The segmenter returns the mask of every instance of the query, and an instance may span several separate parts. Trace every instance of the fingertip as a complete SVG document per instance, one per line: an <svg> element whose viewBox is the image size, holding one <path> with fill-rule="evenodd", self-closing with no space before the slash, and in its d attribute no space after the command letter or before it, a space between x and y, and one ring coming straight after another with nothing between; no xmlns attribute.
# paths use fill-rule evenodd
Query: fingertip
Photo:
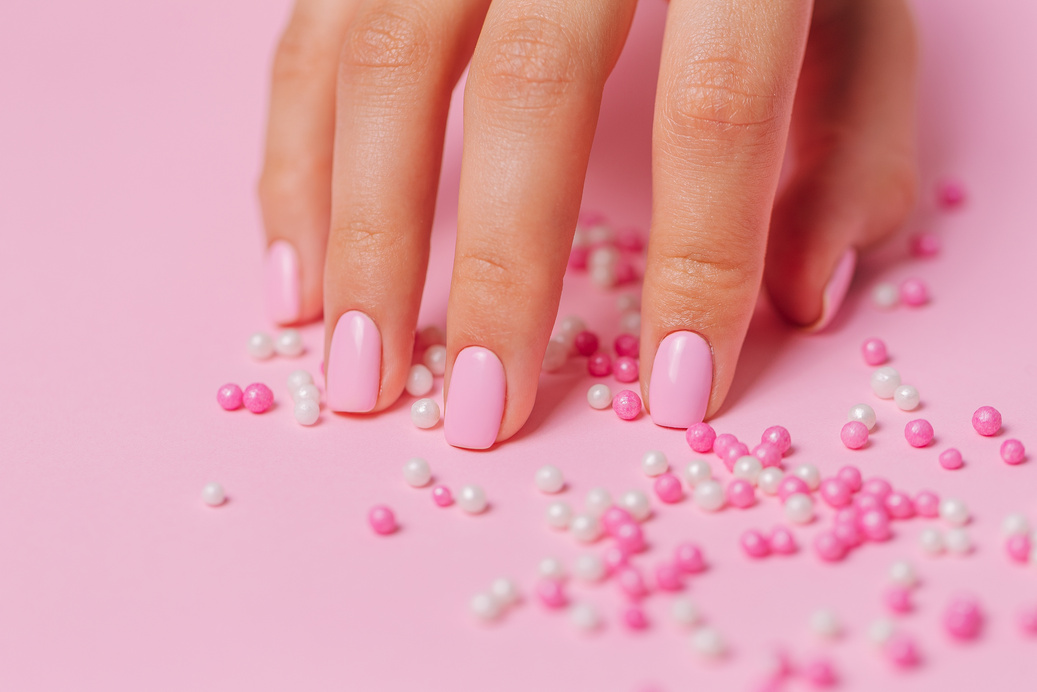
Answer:
<svg viewBox="0 0 1037 692"><path fill-rule="evenodd" d="M300 270L298 254L292 244L284 240L276 240L268 246L265 259L265 297L268 316L273 322L282 325L295 323L299 320L301 304Z"/></svg>

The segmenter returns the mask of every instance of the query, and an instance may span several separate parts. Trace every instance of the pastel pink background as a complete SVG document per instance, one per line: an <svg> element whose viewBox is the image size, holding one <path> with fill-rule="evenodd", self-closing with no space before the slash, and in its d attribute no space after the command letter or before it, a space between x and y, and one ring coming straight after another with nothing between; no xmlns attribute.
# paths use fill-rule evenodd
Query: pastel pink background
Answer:
<svg viewBox="0 0 1037 692"><path fill-rule="evenodd" d="M669 597L649 599L650 631L631 636L617 622L621 600L612 585L571 590L601 608L608 623L596 637L579 636L564 618L528 602L489 629L470 620L467 599L502 574L529 586L543 556L575 557L581 549L543 524L547 498L533 489L533 470L550 459L566 472L574 505L589 487L649 488L637 464L645 449L660 448L681 466L692 457L681 432L656 428L646 418L627 424L585 405L588 378L579 367L543 379L537 406L523 433L490 453L463 452L409 423L407 400L380 416L359 420L328 415L312 430L298 426L285 402L284 377L300 365L317 370L320 326L304 331L311 351L301 359L255 363L244 352L248 334L267 327L259 301L261 234L253 187L258 172L270 53L289 4L220 0L173 2L5 0L0 7L0 383L0 690L537 690L746 689L777 641L798 655L824 651L834 658L846 689L1031 689L1037 644L1016 633L1014 611L1037 598L1033 569L1009 564L1001 548L999 522L1010 509L1037 519L1037 451L1034 280L1037 163L1034 4L1004 0L918 0L925 51L921 87L921 152L925 190L943 173L961 175L971 194L965 210L939 216L927 195L910 229L933 228L945 242L940 258L922 263L908 259L903 238L865 259L842 315L828 334L807 337L780 324L764 305L753 323L733 393L715 426L750 441L773 422L787 425L796 441L792 462L811 461L827 473L850 461L911 491L928 488L964 498L975 512L973 557L926 559L916 547L923 520L897 524L895 541L859 550L839 566L822 566L812 553L751 564L736 547L740 531L780 521L775 502L706 518L688 502L662 509L648 526L650 566L682 539L701 542L713 567L687 590L733 646L729 661L703 665L667 616ZM627 51L608 88L584 201L622 223L647 223L651 93L664 5L644 0ZM895 673L874 652L863 631L881 613L880 594L888 564L907 556L925 580L902 627L920 637L925 663L912 674ZM910 415L871 397L858 344L872 334L887 339L896 367L919 388L938 441L929 450L908 449L900 430ZM412 455L426 456L441 482L483 484L493 507L480 518L434 507L428 492L404 485L399 468ZM948 595L964 587L980 593L990 619L981 641L963 647L947 640L937 622ZM443 323L455 202L443 194L423 323ZM913 275L928 281L935 299L926 309L878 313L865 298L870 284ZM577 312L610 338L617 331L614 299L569 276L560 315ZM219 384L269 382L281 402L265 416L220 411L214 399ZM868 450L850 453L837 440L847 408L861 400L875 404L881 423ZM847 637L822 645L807 630L808 615L822 604L836 608L847 624ZM1004 412L1007 431L994 440L979 438L968 425L972 409L990 402ZM394 506L404 530L389 539L374 537L363 517L376 501ZM996 451L1008 435L1030 444L1029 463L1011 469ZM215 511L201 504L199 490L210 479L224 483L231 501ZM940 470L935 457L949 444L960 447L968 465L957 473ZM456 120L445 166L447 189L458 174ZM796 531L804 544L818 529Z"/></svg>

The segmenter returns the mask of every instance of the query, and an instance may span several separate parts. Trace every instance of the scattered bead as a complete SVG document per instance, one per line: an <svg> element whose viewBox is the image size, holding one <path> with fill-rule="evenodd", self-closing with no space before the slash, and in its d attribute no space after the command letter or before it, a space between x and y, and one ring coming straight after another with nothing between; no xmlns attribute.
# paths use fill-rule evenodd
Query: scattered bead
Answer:
<svg viewBox="0 0 1037 692"><path fill-rule="evenodd" d="M919 545L926 554L934 556L943 553L945 549L945 544L942 533L938 529L932 528L926 528L919 535Z"/></svg>
<svg viewBox="0 0 1037 692"><path fill-rule="evenodd" d="M320 390L312 383L307 383L302 385L291 391L291 394L293 401L297 402L308 399L313 401L319 403L320 399Z"/></svg>
<svg viewBox="0 0 1037 692"><path fill-rule="evenodd" d="M225 410L230 411L238 409L242 406L243 397L243 393L240 387L236 384L228 383L219 388L217 395L218 404Z"/></svg>
<svg viewBox="0 0 1037 692"><path fill-rule="evenodd" d="M591 386L588 391L587 396L588 402L592 408L599 410L603 410L612 406L612 394L611 390L607 385L599 383Z"/></svg>
<svg viewBox="0 0 1037 692"><path fill-rule="evenodd" d="M649 499L647 495L641 491L637 490L631 490L624 493L620 498L619 505L628 512L635 520L640 522L646 520L651 514L651 507Z"/></svg>
<svg viewBox="0 0 1037 692"><path fill-rule="evenodd" d="M642 456L641 464L642 470L647 476L654 477L666 473L669 469L669 465L666 457L663 452L656 450L650 450Z"/></svg>
<svg viewBox="0 0 1037 692"><path fill-rule="evenodd" d="M480 486L474 485L466 485L461 488L458 495L457 502L461 509L469 514L477 514L481 513L486 509L488 504L485 492Z"/></svg>
<svg viewBox="0 0 1037 692"><path fill-rule="evenodd" d="M481 621L488 622L495 620L501 615L501 606L498 600L494 596L489 593L480 592L474 595L469 603L470 610L475 617Z"/></svg>
<svg viewBox="0 0 1037 692"><path fill-rule="evenodd" d="M688 574L693 574L698 573L704 570L706 565L704 557L700 547L693 543L687 542L678 545L674 553L674 564L682 571Z"/></svg>
<svg viewBox="0 0 1037 692"><path fill-rule="evenodd" d="M591 632L599 628L601 623L600 616L595 608L589 604L583 603L576 603L569 610L569 618L574 627L583 632Z"/></svg>
<svg viewBox="0 0 1037 692"><path fill-rule="evenodd" d="M275 351L273 339L267 334L258 331L250 336L248 342L248 352L250 356L258 360L264 360L273 356Z"/></svg>
<svg viewBox="0 0 1037 692"><path fill-rule="evenodd" d="M616 538L617 533L622 526L630 524L636 526L636 522L630 513L625 509L620 506L614 505L607 508L602 514L600 518L605 533Z"/></svg>
<svg viewBox="0 0 1037 692"><path fill-rule="evenodd" d="M614 410L620 419L627 420L632 420L638 417L641 411L642 405L640 397L634 392L630 390L621 390L615 397L612 404Z"/></svg>
<svg viewBox="0 0 1037 692"><path fill-rule="evenodd" d="M895 665L902 668L914 667L919 661L919 656L916 643L914 639L903 633L891 633L884 645L883 650L887 658Z"/></svg>
<svg viewBox="0 0 1037 692"><path fill-rule="evenodd" d="M1021 463L1025 460L1025 449L1023 443L1016 439L1008 439L1003 442L1000 449L1000 454L1003 461L1010 465L1017 465Z"/></svg>
<svg viewBox="0 0 1037 692"><path fill-rule="evenodd" d="M599 556L592 554L584 554L577 557L574 563L573 572L576 577L582 581L590 583L597 583L604 579L607 573L606 567L603 561Z"/></svg>
<svg viewBox="0 0 1037 692"><path fill-rule="evenodd" d="M820 484L821 477L819 469L812 464L805 463L797 466L793 469L793 475L803 480L811 492L817 490Z"/></svg>
<svg viewBox="0 0 1037 692"><path fill-rule="evenodd" d="M964 185L959 180L949 179L945 179L937 182L936 197L939 207L945 210L950 210L961 206L964 202L966 198L966 193Z"/></svg>
<svg viewBox="0 0 1037 692"><path fill-rule="evenodd" d="M961 640L968 640L976 638L983 627L983 614L976 599L967 595L960 595L951 599L944 612L943 619L944 628L952 636Z"/></svg>
<svg viewBox="0 0 1037 692"><path fill-rule="evenodd" d="M833 529L834 536L848 549L856 547L863 543L865 537L855 521L854 523L837 523Z"/></svg>
<svg viewBox="0 0 1037 692"><path fill-rule="evenodd" d="M564 564L559 559L552 557L548 557L541 560L538 566L538 573L543 578L558 581L564 580L566 576L566 572Z"/></svg>
<svg viewBox="0 0 1037 692"><path fill-rule="evenodd" d="M226 499L226 495L224 489L221 484L214 482L206 484L203 488L201 494L203 502L208 505L213 507L218 506L224 503Z"/></svg>
<svg viewBox="0 0 1037 692"><path fill-rule="evenodd" d="M565 365L568 359L569 345L562 339L553 337L548 341L541 367L542 372L553 373L560 371Z"/></svg>
<svg viewBox="0 0 1037 692"><path fill-rule="evenodd" d="M299 369L292 372L287 379L287 386L290 392L294 392L299 388L305 385L313 384L313 377L307 370Z"/></svg>
<svg viewBox="0 0 1037 692"><path fill-rule="evenodd" d="M921 448L928 445L932 442L934 435L934 431L932 426L926 419L916 419L908 423L905 427L905 437L911 446L917 448Z"/></svg>
<svg viewBox="0 0 1037 692"><path fill-rule="evenodd" d="M616 359L613 365L613 373L616 380L622 383L628 383L637 382L639 375L638 361L628 356L621 356Z"/></svg>
<svg viewBox="0 0 1037 692"><path fill-rule="evenodd" d="M789 431L781 425L777 426L772 426L766 429L762 435L761 442L766 442L775 445L780 451L782 455L786 455L790 450L792 443Z"/></svg>
<svg viewBox="0 0 1037 692"><path fill-rule="evenodd" d="M878 645L884 645L890 641L895 632L895 626L893 622L887 618L881 618L871 623L867 632L869 640Z"/></svg>
<svg viewBox="0 0 1037 692"><path fill-rule="evenodd" d="M636 310L632 310L622 314L620 320L620 327L624 333L635 335L640 333L641 327L641 312Z"/></svg>
<svg viewBox="0 0 1037 692"><path fill-rule="evenodd" d="M909 250L912 256L919 258L928 258L936 256L940 250L940 242L939 238L936 234L929 232L923 232L912 235L909 241Z"/></svg>
<svg viewBox="0 0 1037 692"><path fill-rule="evenodd" d="M435 504L440 507L446 507L452 505L454 501L452 493L447 486L438 485L433 487L431 493Z"/></svg>
<svg viewBox="0 0 1037 692"><path fill-rule="evenodd" d="M918 578L916 570L911 563L904 560L900 560L893 563L888 570L888 577L890 582L903 587L912 588L918 584Z"/></svg>
<svg viewBox="0 0 1037 692"><path fill-rule="evenodd" d="M520 599L520 593L517 584L511 579L504 577L496 578L491 584L490 589L490 594L502 609L510 607L516 604Z"/></svg>
<svg viewBox="0 0 1037 692"><path fill-rule="evenodd" d="M861 348L863 357L866 363L871 366L879 366L884 364L888 359L888 354L886 345L881 339L875 338L869 338L864 341Z"/></svg>
<svg viewBox="0 0 1037 692"><path fill-rule="evenodd" d="M657 477L653 485L654 491L661 501L670 504L678 502L683 498L683 488L678 478L672 474L668 473L663 473Z"/></svg>
<svg viewBox="0 0 1037 692"><path fill-rule="evenodd" d="M411 365L406 382L405 388L408 394L415 397L424 397L432 390L434 382L433 375L430 369L422 364Z"/></svg>
<svg viewBox="0 0 1037 692"><path fill-rule="evenodd" d="M645 629L648 625L648 620L643 610L636 605L627 607L623 613L623 621L627 628L637 631Z"/></svg>
<svg viewBox="0 0 1037 692"><path fill-rule="evenodd" d="M413 424L420 429L429 429L435 427L438 423L441 417L441 412L437 403L432 398L423 398L414 402L411 406L411 419Z"/></svg>
<svg viewBox="0 0 1037 692"><path fill-rule="evenodd" d="M744 509L753 506L756 500L754 487L749 481L742 479L735 479L728 484L726 491L726 499L729 504L740 509Z"/></svg>
<svg viewBox="0 0 1037 692"><path fill-rule="evenodd" d="M552 579L541 579L537 584L535 591L537 596L543 605L551 609L557 609L563 607L568 603L568 599L563 584L559 581Z"/></svg>
<svg viewBox="0 0 1037 692"><path fill-rule="evenodd" d="M242 400L245 407L252 413L261 414L268 410L272 405L274 398L273 392L265 384L255 383L247 386L244 391Z"/></svg>
<svg viewBox="0 0 1037 692"><path fill-rule="evenodd" d="M821 497L830 507L839 508L849 505L852 501L852 493L850 489L843 481L838 478L829 478L822 482L819 489Z"/></svg>
<svg viewBox="0 0 1037 692"><path fill-rule="evenodd" d="M714 512L722 509L726 501L726 497L724 488L718 481L710 479L699 483L694 487L693 496L694 503L701 509L710 512Z"/></svg>
<svg viewBox="0 0 1037 692"><path fill-rule="evenodd" d="M615 578L621 590L629 597L633 599L640 599L647 595L648 590L641 573L637 568L629 565L625 565L616 572Z"/></svg>
<svg viewBox="0 0 1037 692"><path fill-rule="evenodd" d="M640 552L644 550L645 544L643 534L640 525L631 521L617 525L613 534L617 547L627 555L631 555Z"/></svg>
<svg viewBox="0 0 1037 692"><path fill-rule="evenodd" d="M855 450L863 448L867 444L869 435L869 429L865 423L858 421L849 421L844 424L840 433L840 438L843 444L849 449Z"/></svg>
<svg viewBox="0 0 1037 692"><path fill-rule="evenodd" d="M808 495L810 490L806 483L800 478L794 475L784 476L778 488L778 496L784 503L792 494L801 494Z"/></svg>
<svg viewBox="0 0 1037 692"><path fill-rule="evenodd" d="M577 540L583 543L591 543L597 540L601 536L602 528L598 519L594 516L586 514L580 514L572 517L570 524L570 531Z"/></svg>
<svg viewBox="0 0 1037 692"><path fill-rule="evenodd" d="M738 459L749 455L749 449L744 443L736 442L727 447L726 451L722 458L728 471L732 471L734 466Z"/></svg>
<svg viewBox="0 0 1037 692"><path fill-rule="evenodd" d="M943 451L939 456L939 463L944 469L951 470L961 469L964 464L960 451L955 448L950 448Z"/></svg>
<svg viewBox="0 0 1037 692"><path fill-rule="evenodd" d="M882 282L873 287L871 295L873 303L880 309L891 309L898 304L900 297L900 292L896 285L886 282Z"/></svg>
<svg viewBox="0 0 1037 692"><path fill-rule="evenodd" d="M701 622L702 618L700 610L696 604L688 598L680 597L673 600L670 611L672 619L679 624L686 627L693 627L697 625Z"/></svg>
<svg viewBox="0 0 1037 692"><path fill-rule="evenodd" d="M586 330L586 323L578 316L571 315L566 317L560 322L558 332L570 339L574 339L576 334Z"/></svg>
<svg viewBox="0 0 1037 692"><path fill-rule="evenodd" d="M752 449L751 455L760 460L763 468L782 467L782 454L779 448L775 445L769 442L762 442Z"/></svg>
<svg viewBox="0 0 1037 692"><path fill-rule="evenodd" d="M274 348L277 354L286 357L298 357L304 352L304 346L302 337L298 330L294 329L285 329L279 333L274 344Z"/></svg>
<svg viewBox="0 0 1037 692"><path fill-rule="evenodd" d="M594 333L590 331L584 330L575 335L574 342L574 346L579 355L584 356L590 356L598 350L599 344L599 337Z"/></svg>
<svg viewBox="0 0 1037 692"><path fill-rule="evenodd" d="M935 518L939 516L940 510L940 502L938 496L930 491L921 491L914 496L913 503L917 515L926 518Z"/></svg>
<svg viewBox="0 0 1037 692"><path fill-rule="evenodd" d="M1037 635L1037 606L1031 605L1021 607L1017 615L1017 622L1023 634L1029 636Z"/></svg>
<svg viewBox="0 0 1037 692"><path fill-rule="evenodd" d="M874 428L877 421L876 413L872 407L866 404L857 404L851 408L848 414L848 421L861 423L865 425L869 432Z"/></svg>
<svg viewBox="0 0 1037 692"><path fill-rule="evenodd" d="M971 552L973 545L970 537L966 529L962 527L956 527L948 530L945 535L945 545L948 552L953 554L964 555Z"/></svg>
<svg viewBox="0 0 1037 692"><path fill-rule="evenodd" d="M862 513L858 525L861 531L868 540L879 542L889 540L892 536L892 532L889 526L889 521L888 516L884 510L872 509Z"/></svg>
<svg viewBox="0 0 1037 692"><path fill-rule="evenodd" d="M320 413L320 407L317 401L310 399L302 399L295 403L293 412L295 418L298 423L304 426L312 426L318 421Z"/></svg>
<svg viewBox="0 0 1037 692"><path fill-rule="evenodd" d="M715 436L712 447L712 451L722 458L726 455L727 451L734 445L738 443L737 439L733 434L726 433Z"/></svg>
<svg viewBox="0 0 1037 692"><path fill-rule="evenodd" d="M682 577L682 573L679 567L672 563L665 562L657 565L655 572L656 583L660 590L674 592L682 590L684 586Z"/></svg>
<svg viewBox="0 0 1037 692"><path fill-rule="evenodd" d="M383 505L379 505L370 509L368 516L368 521L372 529L377 533L381 535L387 535L396 531L397 525L394 513L391 509Z"/></svg>
<svg viewBox="0 0 1037 692"><path fill-rule="evenodd" d="M863 486L862 476L858 468L850 464L839 469L836 474L837 478L847 485L851 492L855 493L861 490Z"/></svg>
<svg viewBox="0 0 1037 692"><path fill-rule="evenodd" d="M541 492L551 494L560 492L565 487L565 481L562 472L555 466L548 464L539 468L535 474L535 483L537 487Z"/></svg>
<svg viewBox="0 0 1037 692"><path fill-rule="evenodd" d="M900 293L900 302L911 307L917 307L926 304L929 300L928 288L922 280L915 278L909 278L902 282L899 289Z"/></svg>
<svg viewBox="0 0 1037 692"><path fill-rule="evenodd" d="M768 539L768 541L771 552L781 555L790 555L798 552L798 545L792 532L783 526L778 526L773 529Z"/></svg>
<svg viewBox="0 0 1037 692"><path fill-rule="evenodd" d="M915 509L912 501L907 494L899 491L895 491L886 496L884 503L886 509L891 518L901 520L912 518L915 514Z"/></svg>
<svg viewBox="0 0 1037 692"><path fill-rule="evenodd" d="M871 495L884 502L893 490L891 485L886 479L875 477L877 478L870 478L862 487L861 492L866 495Z"/></svg>
<svg viewBox="0 0 1037 692"><path fill-rule="evenodd" d="M546 512L547 523L551 527L558 530L563 530L568 529L573 515L572 510L568 504L562 501L556 501L549 505Z"/></svg>
<svg viewBox="0 0 1037 692"><path fill-rule="evenodd" d="M1013 534L1008 537L1005 544L1006 553L1013 561L1024 564L1029 563L1032 549L1032 542L1029 534Z"/></svg>
<svg viewBox="0 0 1037 692"><path fill-rule="evenodd" d="M830 609L823 608L816 611L811 615L810 622L810 628L815 635L824 639L835 639L841 634L842 628L840 621L836 613Z"/></svg>
<svg viewBox="0 0 1037 692"><path fill-rule="evenodd" d="M610 507L614 504L610 493L605 488L592 488L586 493L584 504L586 512L595 517L600 517Z"/></svg>
<svg viewBox="0 0 1037 692"><path fill-rule="evenodd" d="M968 523L970 517L970 513L965 503L959 499L953 498L947 498L942 501L939 506L939 512L940 516L944 521L953 526L963 526Z"/></svg>
<svg viewBox="0 0 1037 692"><path fill-rule="evenodd" d="M600 351L588 357L587 365L588 371L591 376L598 377L604 377L609 375L612 370L612 364L610 356L606 352Z"/></svg>
<svg viewBox="0 0 1037 692"><path fill-rule="evenodd" d="M700 655L707 658L718 658L724 655L726 651L726 645L721 635L714 629L708 626L705 626L698 629L692 636L692 645L695 651Z"/></svg>
<svg viewBox="0 0 1037 692"><path fill-rule="evenodd" d="M432 475L430 467L427 461L421 458L416 457L408 460L403 467L403 474L406 483L412 487L418 488L427 485L431 480Z"/></svg>
<svg viewBox="0 0 1037 692"><path fill-rule="evenodd" d="M1028 535L1030 532L1030 524L1026 516L1020 513L1014 513L1005 517L1002 523L1002 533L1007 536L1022 534Z"/></svg>
<svg viewBox="0 0 1037 692"><path fill-rule="evenodd" d="M631 334L621 334L614 340L614 349L619 357L623 357L636 358L639 353L639 338Z"/></svg>
<svg viewBox="0 0 1037 692"><path fill-rule="evenodd" d="M800 672L801 676L815 687L831 687L835 685L838 679L832 662L828 659L823 657L809 660L801 666Z"/></svg>
<svg viewBox="0 0 1037 692"><path fill-rule="evenodd" d="M833 562L842 560L846 552L846 547L840 540L833 531L825 530L816 535L813 542L813 546L815 551L821 559L829 562Z"/></svg>
<svg viewBox="0 0 1037 692"><path fill-rule="evenodd" d="M613 574L617 573L629 563L628 554L617 546L614 545L607 548L603 554L603 563L608 574Z"/></svg>
<svg viewBox="0 0 1037 692"><path fill-rule="evenodd" d="M736 461L732 471L735 477L747 481L754 486L757 484L759 476L763 469L763 463L755 456L750 455L741 457Z"/></svg>
<svg viewBox="0 0 1037 692"><path fill-rule="evenodd" d="M749 557L756 558L763 558L770 554L770 546L768 541L759 531L753 530L747 530L740 536L740 544L743 550Z"/></svg>
<svg viewBox="0 0 1037 692"><path fill-rule="evenodd" d="M892 399L896 388L900 386L901 382L901 377L899 373L896 369L889 366L883 366L875 370L871 377L871 387L875 395L883 399Z"/></svg>
<svg viewBox="0 0 1037 692"><path fill-rule="evenodd" d="M690 461L685 470L685 479L689 486L693 487L699 483L705 481L712 479L712 469L710 465L707 461L700 459Z"/></svg>
<svg viewBox="0 0 1037 692"><path fill-rule="evenodd" d="M797 524L805 524L811 522L814 517L814 506L813 501L810 496L802 493L794 493L787 498L784 502L784 509L786 518L790 521Z"/></svg>
<svg viewBox="0 0 1037 692"><path fill-rule="evenodd" d="M780 484L784 477L784 472L779 468L773 467L769 467L762 470L757 479L757 484L759 488L764 494L772 496L777 494Z"/></svg>
<svg viewBox="0 0 1037 692"><path fill-rule="evenodd" d="M999 411L993 407L989 406L982 406L975 411L972 420L972 424L977 433L984 436L994 436L1000 431L1002 424L1002 417Z"/></svg>
<svg viewBox="0 0 1037 692"><path fill-rule="evenodd" d="M440 344L436 344L429 347L425 352L423 356L423 363L435 377L442 377L445 373L447 352L445 346Z"/></svg>
<svg viewBox="0 0 1037 692"><path fill-rule="evenodd" d="M635 293L624 293L626 294L619 295L616 300L616 309L618 313L622 313L639 310L641 303L640 297Z"/></svg>
<svg viewBox="0 0 1037 692"><path fill-rule="evenodd" d="M920 402L920 396L918 390L911 385L901 385L895 389L893 398L895 403L900 410L907 411L911 411L917 408Z"/></svg>

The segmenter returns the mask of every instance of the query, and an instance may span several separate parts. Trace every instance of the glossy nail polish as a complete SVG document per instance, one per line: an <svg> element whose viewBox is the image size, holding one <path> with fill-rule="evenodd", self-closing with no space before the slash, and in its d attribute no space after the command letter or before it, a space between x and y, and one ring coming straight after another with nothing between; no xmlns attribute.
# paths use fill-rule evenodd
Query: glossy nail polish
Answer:
<svg viewBox="0 0 1037 692"><path fill-rule="evenodd" d="M810 332L817 332L826 328L837 315L849 289L856 268L857 258L857 251L850 247L844 254L836 266L822 294L822 313L820 318L813 324L805 328Z"/></svg>
<svg viewBox="0 0 1037 692"><path fill-rule="evenodd" d="M498 357L488 349L476 345L461 350L454 363L447 395L444 425L444 431L447 442L453 446L472 449L487 449L493 445L498 434L504 409L506 386L504 369Z"/></svg>
<svg viewBox="0 0 1037 692"><path fill-rule="evenodd" d="M665 427L686 428L704 419L709 400L713 376L713 360L710 345L699 335L690 331L679 331L667 335L660 344L655 358L648 392L651 417L656 424Z"/></svg>
<svg viewBox="0 0 1037 692"><path fill-rule="evenodd" d="M332 411L359 413L371 411L377 402L380 382L381 344L380 334L376 325L367 315L359 311L349 311L340 316L334 330L326 368L326 397L328 406Z"/></svg>

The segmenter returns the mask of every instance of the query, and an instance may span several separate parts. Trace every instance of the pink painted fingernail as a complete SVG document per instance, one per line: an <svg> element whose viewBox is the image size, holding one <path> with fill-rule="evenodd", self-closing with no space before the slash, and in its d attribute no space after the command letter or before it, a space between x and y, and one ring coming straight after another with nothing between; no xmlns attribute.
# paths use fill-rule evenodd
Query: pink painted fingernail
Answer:
<svg viewBox="0 0 1037 692"><path fill-rule="evenodd" d="M826 328L838 313L848 291L855 271L857 260L857 251L850 247L844 254L838 263L822 294L822 316L813 324L806 328L808 332L817 332Z"/></svg>
<svg viewBox="0 0 1037 692"><path fill-rule="evenodd" d="M649 388L650 411L654 423L663 427L686 428L703 420L707 409L713 376L713 360L709 344L698 334L688 331L679 331L667 335L661 342L655 358Z"/></svg>
<svg viewBox="0 0 1037 692"><path fill-rule="evenodd" d="M444 425L444 431L447 442L456 447L475 449L487 449L493 445L498 434L504 409L506 385L504 369L498 357L487 348L473 346L461 350L454 363L447 396Z"/></svg>
<svg viewBox="0 0 1037 692"><path fill-rule="evenodd" d="M372 411L378 398L380 380L381 340L377 325L365 314L358 311L349 311L340 316L334 331L326 367L326 399L328 405L333 411L359 413Z"/></svg>
<svg viewBox="0 0 1037 692"><path fill-rule="evenodd" d="M279 324L293 323L299 319L300 309L300 275L298 255L291 244L283 240L278 240L271 244L267 250L265 264L266 296L267 308L270 319Z"/></svg>

